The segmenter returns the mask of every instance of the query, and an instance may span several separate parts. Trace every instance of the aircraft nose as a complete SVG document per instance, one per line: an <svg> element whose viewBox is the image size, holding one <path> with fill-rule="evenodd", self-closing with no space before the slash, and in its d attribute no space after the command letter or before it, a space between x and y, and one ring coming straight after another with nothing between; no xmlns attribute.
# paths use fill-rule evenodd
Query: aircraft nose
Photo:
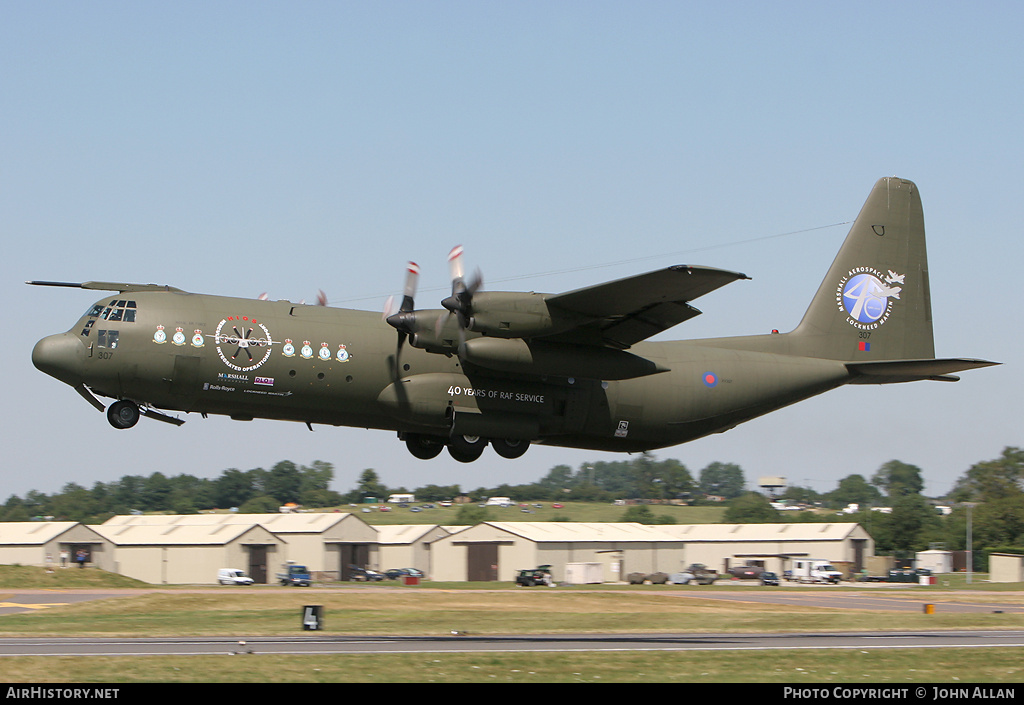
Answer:
<svg viewBox="0 0 1024 705"><path fill-rule="evenodd" d="M85 349L77 337L66 333L44 337L34 347L32 354L32 360L37 369L72 386L81 383L81 362Z"/></svg>

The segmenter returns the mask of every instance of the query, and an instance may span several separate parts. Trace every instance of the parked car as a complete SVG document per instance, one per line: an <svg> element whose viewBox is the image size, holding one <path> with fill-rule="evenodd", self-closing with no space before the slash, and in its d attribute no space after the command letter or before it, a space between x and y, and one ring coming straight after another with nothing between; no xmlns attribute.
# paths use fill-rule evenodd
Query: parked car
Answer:
<svg viewBox="0 0 1024 705"><path fill-rule="evenodd" d="M385 578L384 574L374 570L358 566L354 564L350 564L351 580L369 582L383 581Z"/></svg>
<svg viewBox="0 0 1024 705"><path fill-rule="evenodd" d="M397 580L405 576L417 577L424 578L424 573L418 569L412 568L402 568L400 569L389 569L384 572L384 576L388 579L393 580Z"/></svg>
<svg viewBox="0 0 1024 705"><path fill-rule="evenodd" d="M695 582L700 585L709 585L714 583L719 577L717 571L699 563L694 563L687 567L683 572L693 575L691 582Z"/></svg>
<svg viewBox="0 0 1024 705"><path fill-rule="evenodd" d="M551 575L551 565L543 565L533 569L524 569L519 571L515 580L517 586L528 586L545 585L553 587L556 586Z"/></svg>
<svg viewBox="0 0 1024 705"><path fill-rule="evenodd" d="M759 579L761 585L769 585L776 586L780 585L780 581L779 577L775 572L765 571L760 574Z"/></svg>
<svg viewBox="0 0 1024 705"><path fill-rule="evenodd" d="M747 565L742 566L737 566L730 568L728 572L734 577L740 579L758 579L763 571L765 570L759 566Z"/></svg>

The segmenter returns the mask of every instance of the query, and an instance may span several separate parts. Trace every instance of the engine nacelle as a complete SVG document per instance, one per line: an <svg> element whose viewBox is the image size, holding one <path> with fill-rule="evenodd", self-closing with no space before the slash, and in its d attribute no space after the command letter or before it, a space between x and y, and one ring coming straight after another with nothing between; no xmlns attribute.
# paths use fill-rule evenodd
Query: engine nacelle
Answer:
<svg viewBox="0 0 1024 705"><path fill-rule="evenodd" d="M473 298L468 327L472 331L499 338L528 338L551 335L576 327L586 322L586 318L557 310L550 310L546 301L548 295L535 293L505 292L478 292Z"/></svg>

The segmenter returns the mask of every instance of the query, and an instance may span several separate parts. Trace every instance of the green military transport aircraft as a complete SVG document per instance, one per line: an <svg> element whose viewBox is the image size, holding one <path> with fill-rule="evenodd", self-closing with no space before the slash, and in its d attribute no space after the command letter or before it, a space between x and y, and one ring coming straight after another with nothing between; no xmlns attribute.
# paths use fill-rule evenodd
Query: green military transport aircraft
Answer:
<svg viewBox="0 0 1024 705"><path fill-rule="evenodd" d="M692 301L746 275L718 269L681 265L560 294L482 291L479 276L464 278L460 246L451 252L452 293L437 310L415 309L414 297L418 268L410 262L405 293L397 312L377 313L265 300L202 295L154 284L28 282L34 284L120 292L93 305L70 331L39 340L31 355L36 368L70 385L101 412L100 396L115 400L105 410L114 428L130 428L142 416L179 425L184 422L164 411L227 415L240 421L260 418L394 430L416 458L433 458L445 448L457 461L475 461L488 445L505 458L520 457L532 443L610 451L636 452L671 446L730 429L740 423L843 385L958 379L951 373L996 364L976 359L935 359L922 206L916 184L896 177L878 180L798 327L790 333L668 342L643 341L700 313Z"/></svg>

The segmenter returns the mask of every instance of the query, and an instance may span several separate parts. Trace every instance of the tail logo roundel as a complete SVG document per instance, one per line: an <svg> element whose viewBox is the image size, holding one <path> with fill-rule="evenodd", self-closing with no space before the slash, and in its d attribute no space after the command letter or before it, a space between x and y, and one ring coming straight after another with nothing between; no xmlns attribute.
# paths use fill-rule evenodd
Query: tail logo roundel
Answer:
<svg viewBox="0 0 1024 705"><path fill-rule="evenodd" d="M851 270L840 281L836 291L836 302L839 310L846 315L847 324L862 330L873 330L885 323L891 314L895 300L899 300L905 277L890 270L884 275L872 267L858 267Z"/></svg>

